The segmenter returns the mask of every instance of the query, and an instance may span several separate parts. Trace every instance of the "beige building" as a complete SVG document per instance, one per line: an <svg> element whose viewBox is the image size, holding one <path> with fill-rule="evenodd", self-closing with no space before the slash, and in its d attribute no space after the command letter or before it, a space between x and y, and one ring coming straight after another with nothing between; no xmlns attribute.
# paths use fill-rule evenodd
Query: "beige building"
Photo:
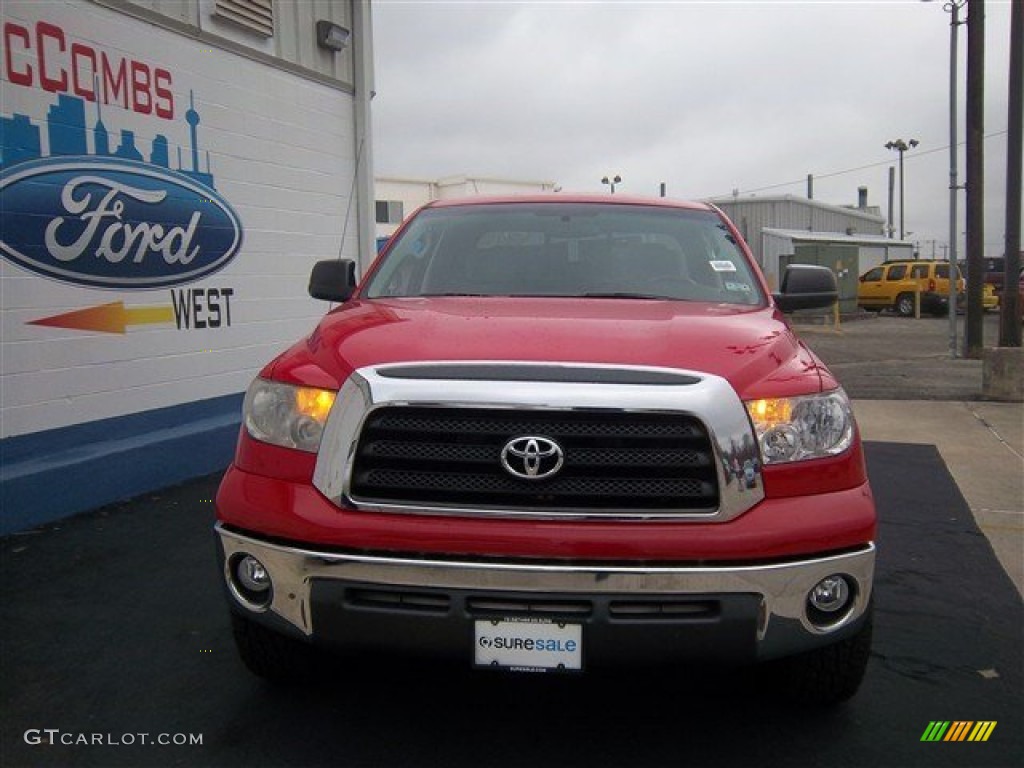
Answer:
<svg viewBox="0 0 1024 768"><path fill-rule="evenodd" d="M376 226L376 235L378 239L390 237L404 219L421 206L431 201L483 195L498 196L558 191L555 182L459 176L454 176L435 180L388 177L375 178Z"/></svg>

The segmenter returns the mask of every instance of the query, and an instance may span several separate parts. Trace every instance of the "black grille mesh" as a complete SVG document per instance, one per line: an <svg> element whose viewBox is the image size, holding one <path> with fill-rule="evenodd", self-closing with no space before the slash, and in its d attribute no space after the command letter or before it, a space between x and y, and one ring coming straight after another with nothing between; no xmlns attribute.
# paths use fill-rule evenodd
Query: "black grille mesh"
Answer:
<svg viewBox="0 0 1024 768"><path fill-rule="evenodd" d="M707 432L699 421L686 415L583 411L578 412L410 407L383 407L367 418L357 449L352 477L351 494L356 501L407 505L475 507L521 510L585 510L611 514L619 512L671 513L681 511L712 514L718 506L718 491L713 456ZM501 462L502 449L510 439L535 435L558 442L564 453L564 464L556 476L542 480L517 478L505 470Z"/></svg>

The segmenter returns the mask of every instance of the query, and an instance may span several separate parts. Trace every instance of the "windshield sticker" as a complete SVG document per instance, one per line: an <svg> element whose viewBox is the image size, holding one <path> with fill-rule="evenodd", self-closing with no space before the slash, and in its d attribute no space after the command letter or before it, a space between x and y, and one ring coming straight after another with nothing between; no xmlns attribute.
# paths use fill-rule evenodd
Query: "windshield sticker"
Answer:
<svg viewBox="0 0 1024 768"><path fill-rule="evenodd" d="M726 281L725 286L727 290L731 291L750 292L752 287L747 284L743 283L738 283Z"/></svg>
<svg viewBox="0 0 1024 768"><path fill-rule="evenodd" d="M731 261L723 260L713 260L708 263L715 272L736 272L737 270L735 265Z"/></svg>

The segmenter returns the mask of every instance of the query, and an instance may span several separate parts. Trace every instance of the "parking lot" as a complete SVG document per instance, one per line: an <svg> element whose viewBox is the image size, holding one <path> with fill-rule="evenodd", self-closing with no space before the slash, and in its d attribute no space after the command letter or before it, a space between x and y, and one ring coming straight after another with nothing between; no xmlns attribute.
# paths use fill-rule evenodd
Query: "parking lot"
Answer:
<svg viewBox="0 0 1024 768"><path fill-rule="evenodd" d="M371 658L343 663L310 688L275 688L249 675L235 656L214 556L212 500L219 477L215 475L0 541L0 616L3 622L0 761L5 766L293 765L396 766L726 766L756 764L807 766L1016 766L1024 752L1024 615L1019 592L997 558L973 511L975 489L963 492L956 458L945 447L952 438L899 429L895 416L921 383L892 376L884 402L868 400L884 369L977 366L977 361L942 361L943 348L931 349L945 319L915 321L883 317L845 325L839 334L821 327L800 330L864 406L874 435L867 432L867 459L880 514L875 643L866 681L856 698L833 711L816 711L785 705L746 670L646 670L570 678L507 677L473 673L466 667L435 667ZM921 742L932 721L995 721L991 737L984 743ZM910 362L896 350L926 336L915 348L929 351ZM947 395L941 407L978 397Z"/></svg>
<svg viewBox="0 0 1024 768"><path fill-rule="evenodd" d="M795 326L799 333L837 376L850 396L855 399L970 401L981 399L982 362L977 359L967 359L962 356L964 340L964 316L957 317L958 358L952 360L949 354L950 338L948 317L924 316L918 320L887 313L861 315L861 319L841 322L838 331L828 317L829 323L799 323ZM998 341L998 313L990 312L983 316L984 344L993 347Z"/></svg>

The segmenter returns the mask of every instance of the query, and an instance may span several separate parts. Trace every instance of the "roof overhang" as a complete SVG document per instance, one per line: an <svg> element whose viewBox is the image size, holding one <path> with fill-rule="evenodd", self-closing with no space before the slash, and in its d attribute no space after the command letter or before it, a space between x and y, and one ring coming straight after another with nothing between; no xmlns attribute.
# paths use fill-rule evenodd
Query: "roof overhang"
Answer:
<svg viewBox="0 0 1024 768"><path fill-rule="evenodd" d="M848 235L844 233L814 232L803 230L794 230L770 228L764 228L761 234L787 238L799 242L828 242L855 245L870 245L882 247L890 247L913 248L915 244L911 241L893 239L882 236L861 234Z"/></svg>
<svg viewBox="0 0 1024 768"><path fill-rule="evenodd" d="M875 223L884 223L886 217L857 208L835 205L821 202L817 200L790 195L776 195L772 196L724 197L706 199L706 201L719 207L742 204L751 205L766 203L787 203L829 212L842 214L851 216Z"/></svg>

